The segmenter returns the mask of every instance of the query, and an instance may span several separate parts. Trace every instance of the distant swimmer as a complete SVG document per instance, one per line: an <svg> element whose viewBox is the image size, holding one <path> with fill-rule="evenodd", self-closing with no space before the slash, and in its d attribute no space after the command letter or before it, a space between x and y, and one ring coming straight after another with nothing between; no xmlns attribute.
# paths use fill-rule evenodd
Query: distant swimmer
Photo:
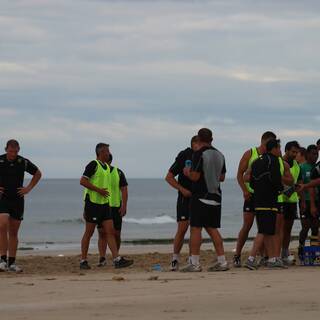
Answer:
<svg viewBox="0 0 320 320"><path fill-rule="evenodd" d="M253 202L254 194L253 190L248 183L244 182L244 176L247 170L251 168L253 162L258 159L260 155L264 154L266 151L266 145L268 141L272 139L276 139L276 135L270 131L266 131L261 137L260 147L254 147L246 151L243 155L239 163L237 175L237 180L240 187L243 193L244 202L243 209L243 225L238 235L236 250L235 254L233 258L233 263L235 267L241 267L241 253L244 245L247 239L253 223L255 215Z"/></svg>
<svg viewBox="0 0 320 320"><path fill-rule="evenodd" d="M41 173L37 166L35 165L29 160L19 155L20 147L18 141L12 139L7 142L5 150L7 153L0 156L0 253L1 257L0 264L0 271L22 272L22 269L16 263L16 255L18 243L18 232L22 221L24 217L24 198L37 184L41 178ZM30 182L25 186L23 186L25 172L26 172L33 176Z"/></svg>
<svg viewBox="0 0 320 320"><path fill-rule="evenodd" d="M184 168L192 166L192 157L194 152L198 150L198 136L194 136L191 140L191 147L187 148L179 153L176 158L175 161L169 169L168 174L167 172L166 180L174 189L178 190L177 207L177 218L178 228L174 239L174 243L173 254L171 264L171 271L177 271L179 268L179 260L180 252L182 248L184 240L185 235L189 227L190 207L191 192L192 186L192 181L188 177L184 175ZM178 174L178 180L174 179Z"/></svg>
<svg viewBox="0 0 320 320"><path fill-rule="evenodd" d="M86 167L80 181L80 184L85 187L84 196L84 200L85 204L84 209L84 216L86 223L84 232L81 243L81 254L80 269L90 269L87 258L90 241L97 225L101 225L103 230L106 235L108 245L112 254L114 267L117 268L122 268L127 267L133 264L133 260L128 260L123 257L119 256L115 234L112 214L109 205L109 199L111 186L110 183L110 168L107 163L109 159L109 145L104 143L99 143L96 147L96 160L91 161Z"/></svg>
<svg viewBox="0 0 320 320"><path fill-rule="evenodd" d="M210 129L203 128L198 131L199 145L199 150L195 152L193 156L192 167L184 169L184 173L193 181L192 190L192 195L190 209L190 216L191 236L190 240L191 252L191 260L188 265L181 269L182 272L198 272L203 271L200 262L200 250L202 238L202 229L204 228L212 240L217 256L217 261L208 268L208 271L225 271L229 269L225 256L223 242L219 229L221 225L221 208L222 194L220 185L225 179L226 168L224 155L218 150L212 146L212 133Z"/></svg>
<svg viewBox="0 0 320 320"><path fill-rule="evenodd" d="M115 231L115 235L117 246L118 251L120 250L121 242L122 218L126 215L127 211L128 193L128 184L124 172L115 166L111 165L113 158L111 152L109 156L108 164L110 168L110 189L109 204L113 221ZM106 265L107 236L103 231L102 227L99 225L99 237L98 242L99 254L100 256L98 266L102 267Z"/></svg>

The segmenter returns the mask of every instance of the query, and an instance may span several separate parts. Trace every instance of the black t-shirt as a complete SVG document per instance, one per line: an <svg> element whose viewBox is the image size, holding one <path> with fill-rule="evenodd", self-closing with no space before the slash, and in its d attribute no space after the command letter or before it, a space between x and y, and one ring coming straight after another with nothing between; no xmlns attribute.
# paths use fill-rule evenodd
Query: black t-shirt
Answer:
<svg viewBox="0 0 320 320"><path fill-rule="evenodd" d="M128 185L125 175L121 169L117 168L119 176L119 186L120 188L128 186ZM115 167L110 166L110 172L112 172L115 168Z"/></svg>
<svg viewBox="0 0 320 320"><path fill-rule="evenodd" d="M207 146L202 148L198 151L193 154L192 165L192 171L199 172L200 174L200 179L192 184L192 192L194 196L200 199L211 200L221 203L221 198L220 179L221 175L225 174L226 172L225 158L221 152L215 148L211 146Z"/></svg>
<svg viewBox="0 0 320 320"><path fill-rule="evenodd" d="M276 208L279 192L283 189L280 169L279 158L269 153L260 156L257 160L253 162L252 167L252 171L250 184L254 191L254 203L255 207L270 208Z"/></svg>
<svg viewBox="0 0 320 320"><path fill-rule="evenodd" d="M23 187L24 175L25 171L30 174L33 175L37 172L38 168L32 162L25 158L19 156L13 161L8 161L6 154L0 155L0 186L4 188L4 192L3 197L11 200L15 200L21 197L17 194L18 188Z"/></svg>
<svg viewBox="0 0 320 320"><path fill-rule="evenodd" d="M318 162L312 170L310 176L311 180L319 179L320 177L320 162ZM316 187L317 192L317 196L319 200L320 192L320 185Z"/></svg>
<svg viewBox="0 0 320 320"><path fill-rule="evenodd" d="M193 151L191 148L187 148L179 153L176 158L175 161L169 169L169 171L175 176L179 175L178 176L178 181L181 186L191 191L192 187L192 183L190 179L183 174L183 170L185 167L185 162L188 160L192 160Z"/></svg>

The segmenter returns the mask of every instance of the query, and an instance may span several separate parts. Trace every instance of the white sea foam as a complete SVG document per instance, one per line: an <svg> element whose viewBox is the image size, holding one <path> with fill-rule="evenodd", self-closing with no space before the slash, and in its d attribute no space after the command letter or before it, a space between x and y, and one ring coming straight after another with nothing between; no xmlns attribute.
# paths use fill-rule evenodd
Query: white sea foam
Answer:
<svg viewBox="0 0 320 320"><path fill-rule="evenodd" d="M176 220L170 216L166 215L164 215L160 216L147 218L139 218L141 219L135 218L124 218L124 221L127 223L131 223L143 225L161 224L174 223L176 222Z"/></svg>

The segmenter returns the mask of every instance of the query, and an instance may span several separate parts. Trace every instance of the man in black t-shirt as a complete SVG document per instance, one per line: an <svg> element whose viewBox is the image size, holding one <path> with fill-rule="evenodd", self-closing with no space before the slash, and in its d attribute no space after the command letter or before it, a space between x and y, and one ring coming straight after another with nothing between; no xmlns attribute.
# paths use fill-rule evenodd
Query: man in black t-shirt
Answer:
<svg viewBox="0 0 320 320"><path fill-rule="evenodd" d="M28 194L31 191L41 178L41 173L37 167L31 162L29 160L18 155L20 148L19 143L15 140L8 140L5 150L7 153L0 156L0 253L1 257L0 264L0 271L5 271L22 272L21 268L17 266L15 262L18 243L18 232L23 219L24 209L24 196ZM33 176L29 183L25 188L23 185L25 171Z"/></svg>
<svg viewBox="0 0 320 320"><path fill-rule="evenodd" d="M225 159L222 153L212 146L212 131L206 128L199 130L198 134L199 142L199 150L193 154L192 168L185 168L184 173L193 181L192 188L192 195L190 209L191 217L190 215L191 236L190 240L191 252L191 260L189 264L180 271L186 272L200 272L202 269L199 260L201 241L201 236L202 228L204 228L212 239L217 255L217 263L209 267L208 271L223 271L228 270L228 265L224 253L223 240L219 232L221 216L221 195L220 182L224 181L226 172Z"/></svg>
<svg viewBox="0 0 320 320"><path fill-rule="evenodd" d="M186 166L190 166L192 163L192 158L193 154L198 148L198 137L194 136L191 140L191 147L187 148L179 153L176 158L175 161L170 168L165 179L174 189L178 190L177 209L177 218L178 228L174 239L174 243L173 254L171 264L171 271L177 271L179 267L179 257L183 244L185 235L188 229L189 225L189 209L191 196L192 182L189 178L184 175L183 171ZM178 180L174 179L178 175Z"/></svg>
<svg viewBox="0 0 320 320"><path fill-rule="evenodd" d="M118 251L120 250L121 242L122 218L126 215L127 211L128 191L128 184L127 180L123 171L116 167L111 165L113 158L111 152L109 156L108 164L110 168L111 182L112 186L110 192L110 198L109 203L110 207L110 211L113 221L115 232L115 237L117 245ZM98 266L101 267L106 265L107 237L100 225L98 225L99 237L98 241L99 255L100 255L99 260ZM112 192L118 193L120 200L119 205L113 203L115 197ZM118 182L118 185L112 185ZM115 169L118 172L114 172Z"/></svg>

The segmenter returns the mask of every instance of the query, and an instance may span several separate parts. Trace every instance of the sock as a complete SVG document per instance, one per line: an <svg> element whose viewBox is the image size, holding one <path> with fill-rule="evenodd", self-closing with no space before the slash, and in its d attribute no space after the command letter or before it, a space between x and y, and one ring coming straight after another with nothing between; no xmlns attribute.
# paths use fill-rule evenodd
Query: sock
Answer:
<svg viewBox="0 0 320 320"><path fill-rule="evenodd" d="M289 250L286 248L282 248L282 250L281 257L284 258L288 258L289 254Z"/></svg>
<svg viewBox="0 0 320 320"><path fill-rule="evenodd" d="M16 258L14 257L9 257L8 260L8 265L10 266L15 263Z"/></svg>
<svg viewBox="0 0 320 320"><path fill-rule="evenodd" d="M272 257L274 258L269 258L268 262L273 263L277 262L276 261L276 257Z"/></svg>
<svg viewBox="0 0 320 320"><path fill-rule="evenodd" d="M248 259L250 262L254 262L255 258L254 256L249 256Z"/></svg>
<svg viewBox="0 0 320 320"><path fill-rule="evenodd" d="M191 264L192 264L192 256L190 254L188 258L188 263Z"/></svg>
<svg viewBox="0 0 320 320"><path fill-rule="evenodd" d="M2 255L1 258L2 261L7 262L7 256L6 255Z"/></svg>
<svg viewBox="0 0 320 320"><path fill-rule="evenodd" d="M173 262L175 260L179 261L179 256L181 255L177 254L173 254L172 259Z"/></svg>
<svg viewBox="0 0 320 320"><path fill-rule="evenodd" d="M225 256L223 254L222 256L218 256L217 259L219 264L220 263L221 265L225 265L227 263L226 260Z"/></svg>
<svg viewBox="0 0 320 320"><path fill-rule="evenodd" d="M81 263L87 262L87 259L81 259L80 262Z"/></svg>
<svg viewBox="0 0 320 320"><path fill-rule="evenodd" d="M114 259L112 260L115 262L117 262L121 260L121 256L119 256Z"/></svg>
<svg viewBox="0 0 320 320"><path fill-rule="evenodd" d="M201 256L197 255L192 255L191 257L191 261L193 265L199 265L200 264L199 261L199 257Z"/></svg>

